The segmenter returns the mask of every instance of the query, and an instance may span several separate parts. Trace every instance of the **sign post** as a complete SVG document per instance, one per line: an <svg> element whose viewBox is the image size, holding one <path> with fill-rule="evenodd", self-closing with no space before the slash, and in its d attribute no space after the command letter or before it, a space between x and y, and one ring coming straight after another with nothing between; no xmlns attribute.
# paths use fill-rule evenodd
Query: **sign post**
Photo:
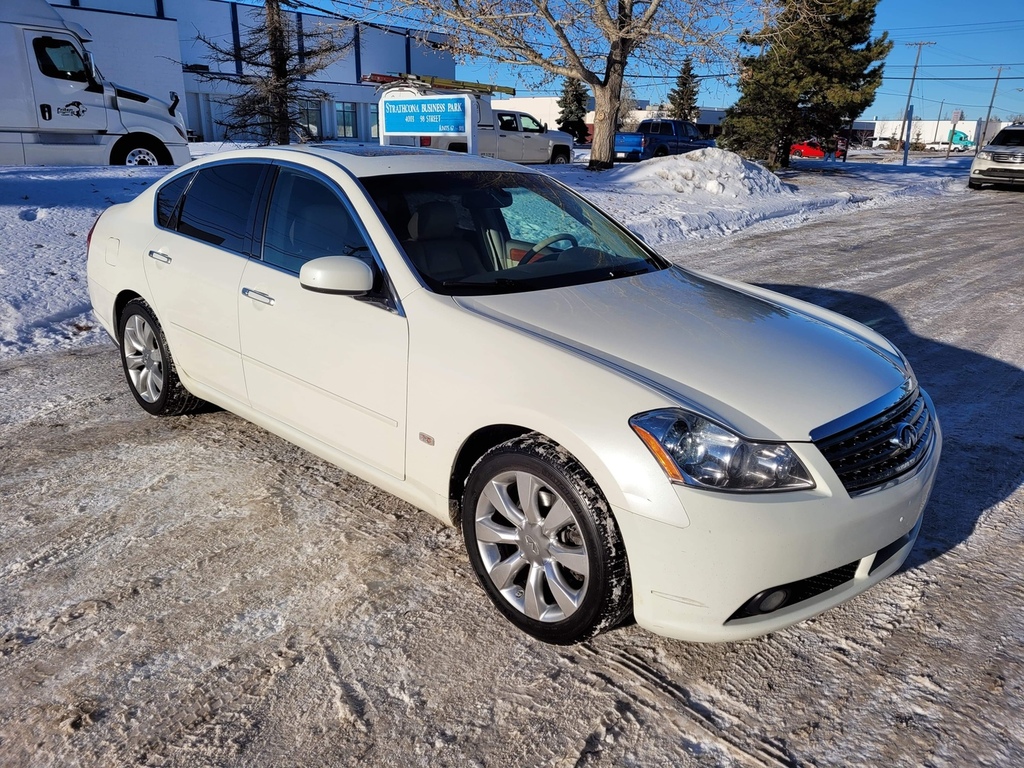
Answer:
<svg viewBox="0 0 1024 768"><path fill-rule="evenodd" d="M466 137L468 153L477 154L477 128L473 119L472 104L473 97L467 94L446 96L440 95L416 95L400 89L384 92L381 98L380 125L380 145L390 145L394 137L405 136L458 135Z"/></svg>

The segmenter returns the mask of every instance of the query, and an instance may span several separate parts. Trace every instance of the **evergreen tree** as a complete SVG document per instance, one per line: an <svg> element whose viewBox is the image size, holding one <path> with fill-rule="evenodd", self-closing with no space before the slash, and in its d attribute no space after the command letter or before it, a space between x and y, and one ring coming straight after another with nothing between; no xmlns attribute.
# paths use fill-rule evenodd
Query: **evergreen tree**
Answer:
<svg viewBox="0 0 1024 768"><path fill-rule="evenodd" d="M882 61L892 48L886 33L875 39L870 38L878 0L822 0L822 16L805 16L802 0L781 0L782 10L771 26L741 38L741 43L759 53L741 58L740 99L727 111L722 144L749 157L765 160L769 167L787 166L791 142L816 136L828 142L848 122L860 115L872 102L882 79Z"/></svg>
<svg viewBox="0 0 1024 768"><path fill-rule="evenodd" d="M557 102L560 111L557 123L559 129L572 135L577 143L586 143L589 138L589 129L585 122L585 118L588 110L588 94L585 86L580 80L572 77L566 77L563 82L563 91Z"/></svg>
<svg viewBox="0 0 1024 768"><path fill-rule="evenodd" d="M196 38L210 50L206 58L216 65L209 72L193 72L198 79L225 84L225 93L218 99L229 108L226 117L218 121L228 137L255 138L267 144L289 144L293 134L309 139L299 111L299 100L321 101L327 98L326 91L308 85L306 80L347 54L352 45L351 36L345 36L340 25L317 24L302 30L281 8L305 7L293 0L265 0L262 14L254 7L251 27L237 46L232 42L216 41L200 33Z"/></svg>
<svg viewBox="0 0 1024 768"><path fill-rule="evenodd" d="M669 119L685 120L696 123L700 111L697 106L699 84L693 71L691 58L686 58L677 77L675 88L668 93L669 108L668 115Z"/></svg>

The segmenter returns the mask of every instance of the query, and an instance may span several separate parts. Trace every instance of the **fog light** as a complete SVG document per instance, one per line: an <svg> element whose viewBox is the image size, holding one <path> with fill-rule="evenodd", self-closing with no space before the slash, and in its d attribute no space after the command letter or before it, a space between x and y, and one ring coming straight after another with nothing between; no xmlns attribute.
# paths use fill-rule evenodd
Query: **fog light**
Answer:
<svg viewBox="0 0 1024 768"><path fill-rule="evenodd" d="M788 598L788 591L784 589L775 589L767 592L755 599L756 610L761 613L770 613L782 607L786 602Z"/></svg>

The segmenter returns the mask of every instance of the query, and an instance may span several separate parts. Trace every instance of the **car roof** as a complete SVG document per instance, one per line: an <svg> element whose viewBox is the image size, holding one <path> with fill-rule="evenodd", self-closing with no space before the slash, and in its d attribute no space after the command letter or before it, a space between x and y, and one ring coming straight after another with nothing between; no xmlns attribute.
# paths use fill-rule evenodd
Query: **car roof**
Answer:
<svg viewBox="0 0 1024 768"><path fill-rule="evenodd" d="M511 170L528 173L535 173L522 166L494 159L463 153L413 147L340 141L330 143L258 147L234 150L200 158L196 165L203 165L221 160L276 160L303 163L304 157L316 157L339 166L358 178L374 176L449 171L483 170L507 172Z"/></svg>

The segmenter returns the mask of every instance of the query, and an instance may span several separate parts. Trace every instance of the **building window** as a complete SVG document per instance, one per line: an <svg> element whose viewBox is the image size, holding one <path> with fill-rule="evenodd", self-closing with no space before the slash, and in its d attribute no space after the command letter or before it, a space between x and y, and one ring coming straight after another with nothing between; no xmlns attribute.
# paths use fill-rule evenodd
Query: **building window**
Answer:
<svg viewBox="0 0 1024 768"><path fill-rule="evenodd" d="M299 112L299 125L306 131L308 139L317 140L322 138L321 102L314 100L300 99L297 104Z"/></svg>
<svg viewBox="0 0 1024 768"><path fill-rule="evenodd" d="M356 104L351 102L336 102L337 134L339 138L356 138L358 134L356 118Z"/></svg>
<svg viewBox="0 0 1024 768"><path fill-rule="evenodd" d="M370 122L370 136L375 139L379 138L378 127L378 104L371 104L369 108Z"/></svg>

